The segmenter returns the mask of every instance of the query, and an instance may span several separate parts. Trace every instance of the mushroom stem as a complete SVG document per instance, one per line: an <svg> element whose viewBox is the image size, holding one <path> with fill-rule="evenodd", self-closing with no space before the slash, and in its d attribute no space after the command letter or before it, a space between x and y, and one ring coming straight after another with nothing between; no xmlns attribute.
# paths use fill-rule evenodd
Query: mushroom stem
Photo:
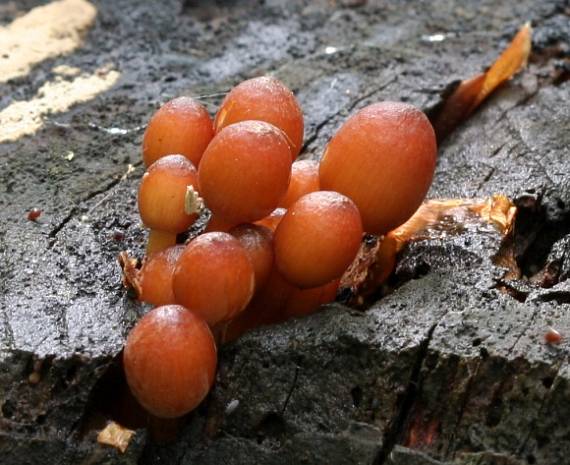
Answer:
<svg viewBox="0 0 570 465"><path fill-rule="evenodd" d="M177 235L174 233L164 231L156 230L150 230L149 238L146 251L146 255L148 256L155 252L159 252L168 248L176 244L176 239Z"/></svg>
<svg viewBox="0 0 570 465"><path fill-rule="evenodd" d="M159 418L149 413L147 426L151 436L152 440L158 444L165 445L173 442L176 440L177 434L180 428L180 422L179 418Z"/></svg>
<svg viewBox="0 0 570 465"><path fill-rule="evenodd" d="M217 348L221 345L226 342L226 336L227 330L231 320L229 321L225 321L217 324L210 328L215 341Z"/></svg>

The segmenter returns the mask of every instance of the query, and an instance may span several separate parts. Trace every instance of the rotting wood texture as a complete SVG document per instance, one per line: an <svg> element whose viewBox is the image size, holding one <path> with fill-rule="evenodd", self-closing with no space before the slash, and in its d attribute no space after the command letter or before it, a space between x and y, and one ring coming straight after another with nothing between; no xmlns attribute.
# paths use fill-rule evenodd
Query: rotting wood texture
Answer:
<svg viewBox="0 0 570 465"><path fill-rule="evenodd" d="M429 3L323 1L259 2L151 2L97 0L95 19L86 21L75 44L28 65L26 74L0 80L0 115L13 115L15 102L34 102L45 89L76 89L83 97L37 114L37 129L0 145L0 447L3 464L41 463L48 464L288 464L292 463L369 464L565 464L570 448L569 286L570 183L568 158L570 109L569 74L570 12L567 1L471 2L438 1ZM124 385L117 362L127 331L145 309L125 295L115 257L124 248L140 256L144 237L135 206L135 194L141 174L140 143L145 122L160 103L180 94L198 95L212 113L229 87L244 78L271 71L297 93L306 118L304 157L318 158L331 135L351 112L377 100L405 100L427 110L435 108L454 82L483 72L527 20L533 25L533 49L527 70L505 84L443 142L430 198L485 198L500 192L513 200L518 209L515 233L508 244L493 226L462 230L445 238L429 236L402 249L392 280L398 285L363 313L335 303L313 317L254 332L222 350L216 387L206 403L186 420L175 443L157 446L139 429L124 453L96 442L108 419L137 423L109 399L120 398ZM0 27L4 28L41 2L10 2L0 8ZM551 326L565 336L559 346L545 344L544 335ZM93 82L102 84L96 94L79 92L76 83ZM31 208L41 208L42 214L34 223L26 218Z"/></svg>

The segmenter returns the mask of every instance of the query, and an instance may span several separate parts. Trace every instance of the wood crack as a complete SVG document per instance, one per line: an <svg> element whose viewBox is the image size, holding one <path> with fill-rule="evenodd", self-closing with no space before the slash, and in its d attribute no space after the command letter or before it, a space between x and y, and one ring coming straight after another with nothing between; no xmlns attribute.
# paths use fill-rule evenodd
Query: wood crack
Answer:
<svg viewBox="0 0 570 465"><path fill-rule="evenodd" d="M421 342L418 349L418 353L411 372L410 379L407 385L399 408L384 435L383 443L376 455L373 461L373 465L384 465L395 446L399 443L406 424L413 407L419 388L421 381L421 369L428 353L428 349L432 339L435 330L441 320L431 326L426 336Z"/></svg>
<svg viewBox="0 0 570 465"><path fill-rule="evenodd" d="M295 365L295 372L292 384L290 388L281 411L281 416L283 416L284 415L288 405L291 397L297 385L299 371L299 367Z"/></svg>
<svg viewBox="0 0 570 465"><path fill-rule="evenodd" d="M49 247L51 248L54 244L57 236L76 215L83 210L82 205L101 195L106 194L101 200L93 205L87 212L92 212L108 199L111 194L110 191L120 183L125 180L134 169L142 165L142 161L129 165L126 172L112 180L103 187L89 193L76 204L69 212L48 234L50 241Z"/></svg>
<svg viewBox="0 0 570 465"><path fill-rule="evenodd" d="M460 408L452 435L453 435L453 439L449 443L453 444L451 452L451 456L454 460L457 450L457 446L454 444L455 434L458 431L463 419L464 414L468 404L473 386L473 382L477 377L482 362L480 357L473 372L474 373L470 373L464 393Z"/></svg>
<svg viewBox="0 0 570 465"><path fill-rule="evenodd" d="M523 329L518 335L515 341L512 345L508 350L507 352L507 356L510 356L521 339L533 325L538 315L538 308L535 308L532 315L529 320L527 324L525 325Z"/></svg>
<svg viewBox="0 0 570 465"><path fill-rule="evenodd" d="M533 432L535 430L537 419L541 417L544 413L544 409L547 401L550 397L556 385L560 370L562 366L562 361L556 365L555 372L552 383L542 398L536 417L532 421L521 443L517 452L517 455L522 456L527 446Z"/></svg>
<svg viewBox="0 0 570 465"><path fill-rule="evenodd" d="M333 119L345 113L350 113L361 103L387 87L397 81L397 76L395 76L383 84L367 93L362 95L328 117L316 126L311 136L307 137L301 149L301 153L305 153L311 144L317 140L323 128L327 126Z"/></svg>

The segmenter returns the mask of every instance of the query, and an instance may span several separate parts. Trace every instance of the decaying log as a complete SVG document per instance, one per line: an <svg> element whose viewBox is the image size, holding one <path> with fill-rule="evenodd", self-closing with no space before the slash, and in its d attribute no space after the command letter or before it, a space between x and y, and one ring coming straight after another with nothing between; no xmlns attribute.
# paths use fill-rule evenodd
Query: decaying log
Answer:
<svg viewBox="0 0 570 465"><path fill-rule="evenodd" d="M0 144L0 452L2 464L285 464L296 463L434 465L567 463L570 450L569 277L570 196L569 12L566 1L472 2L439 1L434 3L294 1L290 2L216 2L210 5L172 0L161 3L97 0L95 16L73 33L74 47L31 65L26 75L0 80L0 121L12 129L28 124L21 136ZM427 235L404 245L398 253L388 292L376 294L364 312L333 303L311 317L254 331L222 349L216 385L206 403L184 420L174 443L158 444L129 407L119 360L126 333L146 308L125 294L115 256L124 250L141 257L145 235L136 210L136 191L141 174L140 145L143 128L154 109L170 97L187 93L199 97L213 113L227 89L243 78L270 72L286 82L297 94L306 116L305 157L318 158L331 135L351 112L381 99L408 101L428 111L441 105L455 82L483 73L527 20L533 27L533 48L527 70L501 86L442 142L430 199L479 199L501 194L512 200L518 212L509 239L492 224L461 228L444 237ZM124 452L96 441L110 420L135 432ZM25 15L35 2L12 2L0 8L0 28ZM543 335L552 327L563 336L559 345L547 344ZM87 82L100 93L70 101ZM56 92L61 96L57 108L42 107ZM43 211L34 222L26 217L32 207ZM18 108L40 108L32 117Z"/></svg>

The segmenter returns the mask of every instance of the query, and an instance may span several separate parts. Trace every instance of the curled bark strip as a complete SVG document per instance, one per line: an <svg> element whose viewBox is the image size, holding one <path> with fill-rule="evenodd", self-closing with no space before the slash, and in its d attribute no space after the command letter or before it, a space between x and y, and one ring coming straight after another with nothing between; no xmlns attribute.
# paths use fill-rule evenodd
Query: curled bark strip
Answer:
<svg viewBox="0 0 570 465"><path fill-rule="evenodd" d="M433 125L439 142L452 132L458 125L468 118L477 107L498 87L526 66L531 49L531 39L532 31L530 23L526 23L519 31L509 45L487 71L483 73L462 81L448 97L430 113L429 117Z"/></svg>
<svg viewBox="0 0 570 465"><path fill-rule="evenodd" d="M348 304L362 306L366 297L375 293L384 284L395 268L398 254L408 242L452 234L459 234L469 226L484 223L493 225L503 236L507 236L512 230L516 213L516 207L507 197L497 194L485 199L471 200L455 199L426 201L407 222L375 241L365 240L357 256L342 278L340 288L351 290Z"/></svg>

